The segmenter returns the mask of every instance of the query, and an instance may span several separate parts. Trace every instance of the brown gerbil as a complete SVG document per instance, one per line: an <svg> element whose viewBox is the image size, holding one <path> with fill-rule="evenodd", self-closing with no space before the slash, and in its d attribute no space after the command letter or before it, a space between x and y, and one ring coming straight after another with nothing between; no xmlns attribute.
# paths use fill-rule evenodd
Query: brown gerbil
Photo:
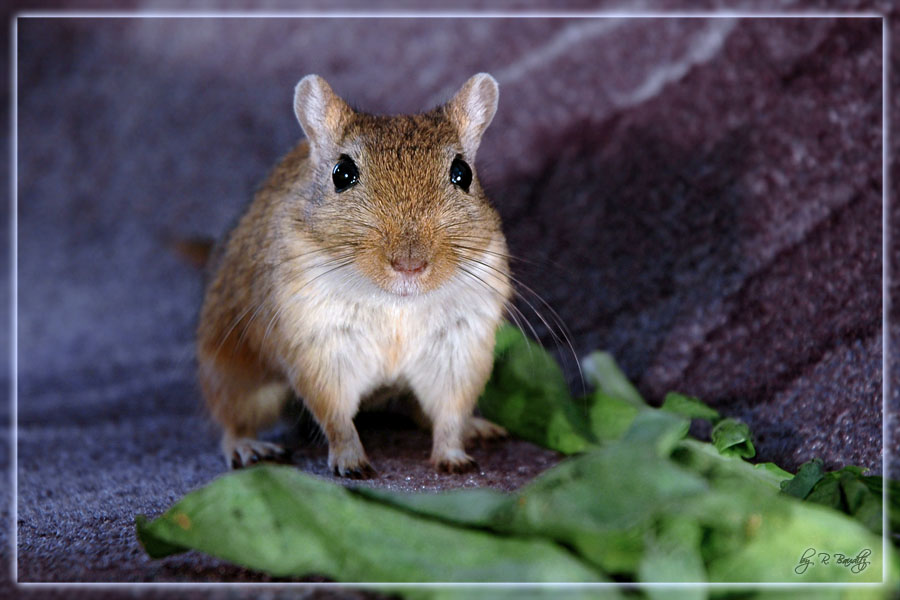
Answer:
<svg viewBox="0 0 900 600"><path fill-rule="evenodd" d="M257 431L275 422L292 392L301 398L328 438L330 467L340 476L363 477L373 473L352 421L363 399L384 386L412 391L432 425L432 462L439 470L462 471L475 465L462 446L467 436L502 431L471 414L492 367L495 332L511 294L506 244L498 215L485 197L473 167L478 145L497 108L498 85L490 75L482 73L471 77L448 103L421 115L385 117L354 112L318 75L308 75L295 86L294 111L307 137L278 164L214 259L198 328L199 377L207 407L223 429L222 450L233 468L282 452L278 446L256 440Z"/></svg>

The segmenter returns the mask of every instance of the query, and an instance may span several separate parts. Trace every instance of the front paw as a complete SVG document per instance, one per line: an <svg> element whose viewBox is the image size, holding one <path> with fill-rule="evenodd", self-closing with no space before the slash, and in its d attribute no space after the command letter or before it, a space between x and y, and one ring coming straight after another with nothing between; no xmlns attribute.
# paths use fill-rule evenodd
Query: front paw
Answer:
<svg viewBox="0 0 900 600"><path fill-rule="evenodd" d="M333 474L336 476L357 480L365 480L377 477L377 473L373 467L367 462L366 463L350 466L341 466L337 465L333 467Z"/></svg>
<svg viewBox="0 0 900 600"><path fill-rule="evenodd" d="M329 458L328 463L335 476L344 477L351 479L370 479L376 477L377 473L368 460L363 449L352 449L329 453Z"/></svg>
<svg viewBox="0 0 900 600"><path fill-rule="evenodd" d="M444 473L462 473L474 471L478 469L478 465L474 459L462 450L450 450L439 456L432 456L431 461L437 471Z"/></svg>

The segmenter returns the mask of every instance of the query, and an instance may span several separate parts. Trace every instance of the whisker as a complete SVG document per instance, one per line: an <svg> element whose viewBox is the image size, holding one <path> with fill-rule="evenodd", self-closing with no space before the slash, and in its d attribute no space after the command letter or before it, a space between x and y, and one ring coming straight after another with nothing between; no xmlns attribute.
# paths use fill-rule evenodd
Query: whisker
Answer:
<svg viewBox="0 0 900 600"><path fill-rule="evenodd" d="M540 345L535 329L522 311L513 303L504 298L504 308L507 315L518 329L527 338L526 330L532 331L532 338ZM489 284L473 273L462 267L459 268L470 277L472 277L476 283L480 283L490 291L502 296L502 294ZM529 358L532 362L536 359L532 348L532 344L528 343L526 347ZM461 281L471 288L468 281L462 279ZM523 326L523 321L527 327Z"/></svg>
<svg viewBox="0 0 900 600"><path fill-rule="evenodd" d="M343 242L335 245L315 249L292 256L286 258L277 263L268 265L269 270L273 270L293 261L313 255L319 254L333 258L336 257L328 252L335 250L345 250L346 252L337 256L344 256L348 254L357 252L358 244L354 242Z"/></svg>
<svg viewBox="0 0 900 600"><path fill-rule="evenodd" d="M539 263L525 259L520 258L508 253L504 253L490 250L486 248L482 249L451 242L451 246L455 249L467 250L467 251L486 254L511 261L527 263L536 266L540 266Z"/></svg>
<svg viewBox="0 0 900 600"><path fill-rule="evenodd" d="M555 269L562 271L568 274L574 274L571 268L556 261L547 258L543 258L536 260L525 259L509 253L508 257L517 261L530 264L534 266L551 266ZM457 236L447 236L447 241L454 245L457 240L461 241L488 244L494 239L490 237L486 237L465 235L459 235ZM482 250L474 249L478 252L482 252Z"/></svg>
<svg viewBox="0 0 900 600"><path fill-rule="evenodd" d="M471 228L471 225L478 222L478 220L474 221L470 220L457 220L443 223L434 228L434 231L442 231L456 227L463 227L467 229Z"/></svg>
<svg viewBox="0 0 900 600"><path fill-rule="evenodd" d="M253 304L249 304L238 316L222 337L213 355L212 362L216 362L215 361L224 344L235 328L253 307Z"/></svg>
<svg viewBox="0 0 900 600"><path fill-rule="evenodd" d="M263 301L259 303L253 314L247 322L244 327L241 334L238 339L237 346L240 346L246 337L251 325L267 302ZM353 254L348 252L348 253L335 257L314 266L323 267L328 267L338 262L351 258ZM282 262L272 266L272 270L287 263L289 261L282 261Z"/></svg>
<svg viewBox="0 0 900 600"><path fill-rule="evenodd" d="M262 337L261 345L263 346L274 324L279 316L299 295L301 291L318 279L354 263L352 258L343 262L317 275L303 284L293 295L290 301L286 302L281 306L275 312L269 321Z"/></svg>
<svg viewBox="0 0 900 600"><path fill-rule="evenodd" d="M538 341L538 337L535 329L522 311L511 302L506 301L504 307L508 310L516 325L521 330L523 330L521 324L515 316L517 314L525 322L532 334L534 339ZM460 264L459 269L463 272L482 284L489 290L499 295L505 299L505 297L500 291L473 272Z"/></svg>
<svg viewBox="0 0 900 600"><path fill-rule="evenodd" d="M583 372L577 354L571 341L571 333L558 313L537 292L510 274L488 263L460 253L459 258L482 266L494 271L493 276L499 279L507 277L515 284L514 288L516 296L526 303L529 307L542 322L558 346L561 350L564 342L573 358L581 383L583 394L587 394ZM552 319L562 335L561 339L555 330L529 300L515 288L515 286L520 286L532 295L550 312Z"/></svg>
<svg viewBox="0 0 900 600"><path fill-rule="evenodd" d="M240 347L246 337L251 325L265 305L267 298L255 305L251 304L241 312L226 332L222 337L213 356L213 361L215 360L228 338L237 326L253 308L253 313L244 326L237 341L236 347ZM273 270L301 257L323 251L325 249L316 249L284 260L270 267ZM333 263L348 258L352 253L347 253L333 258L321 264L320 266L328 266ZM344 247L341 245L327 247L330 249Z"/></svg>

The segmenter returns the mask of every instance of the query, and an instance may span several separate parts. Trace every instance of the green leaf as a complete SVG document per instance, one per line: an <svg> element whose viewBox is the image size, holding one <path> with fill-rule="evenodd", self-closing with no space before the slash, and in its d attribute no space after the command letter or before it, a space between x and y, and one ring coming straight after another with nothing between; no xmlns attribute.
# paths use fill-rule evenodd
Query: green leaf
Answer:
<svg viewBox="0 0 900 600"><path fill-rule="evenodd" d="M160 558L188 551L188 547L170 543L163 538L156 535L154 527L149 526L149 522L146 516L142 514L138 514L135 518L135 522L137 535L145 549L148 555L152 558Z"/></svg>
<svg viewBox="0 0 900 600"><path fill-rule="evenodd" d="M707 478L734 477L756 485L766 491L779 491L781 482L793 475L769 463L758 465L752 465L736 455L722 455L712 444L706 443L690 438L686 438L679 443L672 456L675 462Z"/></svg>
<svg viewBox="0 0 900 600"><path fill-rule="evenodd" d="M630 402L606 394L601 391L597 391L589 398L588 417L590 430L597 440L602 442L620 439L632 424L641 409Z"/></svg>
<svg viewBox="0 0 900 600"><path fill-rule="evenodd" d="M514 435L551 449L567 454L585 451L594 441L587 424L585 407L576 405L572 398L561 370L552 357L542 348L512 326L506 324L498 330L495 362L491 377L479 401L479 409L486 418L501 425Z"/></svg>
<svg viewBox="0 0 900 600"><path fill-rule="evenodd" d="M617 587L611 586L596 587L552 586L480 586L476 584L458 587L442 586L392 588L387 586L377 590L408 600L608 600L618 600L624 597L622 593Z"/></svg>
<svg viewBox="0 0 900 600"><path fill-rule="evenodd" d="M679 497L705 493L709 489L703 480L658 456L653 445L649 447L637 441L627 442L623 440L566 461L543 474L516 495L505 514L500 513L495 528L501 531L550 537L572 547L584 558L597 565L605 572L619 573L636 571L643 555L646 532L659 514L664 514Z"/></svg>
<svg viewBox="0 0 900 600"><path fill-rule="evenodd" d="M705 582L707 578L700 550L702 532L696 520L674 514L662 518L658 526L652 529L647 538L645 552L638 569L638 580L647 583L659 582L676 583ZM707 589L700 587L647 587L644 591L652 600L666 600L673 598L688 600L701 600L707 597Z"/></svg>
<svg viewBox="0 0 900 600"><path fill-rule="evenodd" d="M606 571L625 572L636 569L644 552L645 534L658 517L665 514L673 502L687 494L708 492L708 488L703 481L664 458L686 429L687 420L659 411L649 411L639 417L622 440L565 461L544 473L516 494L511 495L485 490L461 490L432 494L406 494L366 488L356 492L420 514L472 527L485 527L505 534L541 536L565 543Z"/></svg>
<svg viewBox="0 0 900 600"><path fill-rule="evenodd" d="M139 523L139 538L146 549L158 552L166 544L173 549L190 548L280 577L319 574L342 581L599 581L600 574L548 540L497 536L483 531L461 528L418 516L351 493L343 487L303 474L291 467L265 465L239 471L224 476L185 497L155 521Z"/></svg>
<svg viewBox="0 0 900 600"><path fill-rule="evenodd" d="M883 511L882 498L876 495L860 480L859 476L851 473L845 473L840 476L839 481L847 513L870 530L880 535L882 531L883 519Z"/></svg>
<svg viewBox="0 0 900 600"><path fill-rule="evenodd" d="M838 478L830 476L826 476L819 481L805 499L809 502L826 506L843 512L843 502Z"/></svg>
<svg viewBox="0 0 900 600"><path fill-rule="evenodd" d="M842 586L835 585L829 586L784 587L780 589L776 586L756 589L754 594L746 597L756 600L892 600L889 586L870 586L866 587L856 586ZM719 593L713 593L712 598L724 600L734 600L745 596L735 596L733 592L724 591Z"/></svg>
<svg viewBox="0 0 900 600"><path fill-rule="evenodd" d="M585 372L598 389L586 399L573 401L561 371L550 355L508 324L498 331L494 371L479 404L484 414L519 436L565 453L583 453L554 466L518 492L510 494L488 489L457 490L435 494L410 494L366 487L349 490L286 467L264 466L231 473L186 496L158 519L135 518L138 538L153 558L194 549L277 576L323 575L342 581L599 581L611 572L624 581L657 582L854 582L881 581L882 567L886 565L889 579L897 581L897 555L882 556L881 540L872 532L881 530L881 495L885 483L880 477L864 477L859 466L824 474L821 461L806 463L795 477L772 463L753 465L743 459L755 456L748 427L733 419L724 419L697 399L671 392L660 409L649 408L609 355L595 352L584 362ZM844 566L820 564L798 575L794 569L808 547L849 556L868 548L871 565L854 574ZM509 591L509 598L622 596L615 588L589 589L491 588L490 596ZM377 588L415 598L478 597L475 588L430 588L425 591L386 585ZM643 589L651 599L722 597L722 588L682 587ZM715 421L711 444L685 437L693 417ZM890 520L893 525L900 519L900 483L887 482L891 490Z"/></svg>
<svg viewBox="0 0 900 600"><path fill-rule="evenodd" d="M752 499L738 485L729 490L720 489L719 493L730 496L732 501L743 506L745 517L740 527L727 534L741 541L732 552L709 556L708 569L710 581L793 582L801 583L822 582L836 582L857 583L882 581L882 569L886 566L896 574L896 558L886 561L882 551L881 540L856 522L834 511L784 495ZM868 565L860 572L853 572L846 567L835 564L834 555L839 553L849 557L856 556L862 552L866 554ZM797 571L802 557L810 548L833 556L829 565L818 562L801 573Z"/></svg>
<svg viewBox="0 0 900 600"><path fill-rule="evenodd" d="M757 471L765 473L777 482L780 487L783 483L783 482L794 477L794 475L771 462L763 463L754 464L753 467Z"/></svg>
<svg viewBox="0 0 900 600"><path fill-rule="evenodd" d="M888 490L888 515L889 529L896 536L900 535L900 481L892 480L887 480ZM883 488L885 484L885 480L879 476L864 476L859 478L870 490L872 494L879 498L883 498Z"/></svg>
<svg viewBox="0 0 900 600"><path fill-rule="evenodd" d="M880 534L883 529L883 481L881 477L864 477L862 468L855 466L847 466L837 471L825 473L821 459L814 459L801 466L800 471L792 484L804 474L806 478L802 484L798 484L797 496L805 499L810 502L826 506L851 516L874 532ZM897 500L892 493L889 508L889 520L893 525L897 520ZM806 492L803 497L798 494ZM889 482L896 486L897 482ZM785 486L785 492L790 493Z"/></svg>
<svg viewBox="0 0 900 600"><path fill-rule="evenodd" d="M437 493L430 492L416 493L399 492L381 488L364 487L360 486L351 490L362 496L398 507L411 512L437 519L473 527L487 527L496 523L496 515L512 502L512 495L488 488L460 489Z"/></svg>
<svg viewBox="0 0 900 600"><path fill-rule="evenodd" d="M672 457L692 472L701 475L709 484L711 491L676 509L681 516L695 516L705 531L701 552L711 581L857 582L866 581L880 581L884 558L880 539L851 519L835 511L780 493L780 476L756 468L737 456L720 455L711 445L688 439L681 442ZM871 567L863 573L855 574L842 567L811 570L801 577L793 573L802 553L811 545L831 553L855 553L865 548L872 550ZM891 559L890 568L896 569L896 559Z"/></svg>
<svg viewBox="0 0 900 600"><path fill-rule="evenodd" d="M818 482L824 477L824 465L821 459L815 458L801 465L796 476L792 479L788 481L782 482L781 486L784 493L801 499L805 499L813 489Z"/></svg>
<svg viewBox="0 0 900 600"><path fill-rule="evenodd" d="M527 338L519 329L508 322L503 322L495 334L495 344L494 353L496 359L505 354L513 348L522 344L523 338Z"/></svg>
<svg viewBox="0 0 900 600"><path fill-rule="evenodd" d="M605 352L594 352L582 361L583 372L590 382L598 390L608 395L628 402L639 409L647 406L640 394L620 369L611 355Z"/></svg>
<svg viewBox="0 0 900 600"><path fill-rule="evenodd" d="M633 421L630 427L623 437L623 441L637 445L653 448L658 456L665 457L669 455L680 441L686 437L690 426L689 420L676 415L658 410L648 409L641 412Z"/></svg>
<svg viewBox="0 0 900 600"><path fill-rule="evenodd" d="M670 392L666 394L661 410L671 412L692 419L703 419L709 421L717 421L720 417L718 412L696 398L678 393L674 392Z"/></svg>
<svg viewBox="0 0 900 600"><path fill-rule="evenodd" d="M750 432L747 425L731 418L727 418L719 422L713 429L711 433L712 442L719 452L725 455L732 455L739 456L743 458L751 458L755 456L755 449L750 439Z"/></svg>

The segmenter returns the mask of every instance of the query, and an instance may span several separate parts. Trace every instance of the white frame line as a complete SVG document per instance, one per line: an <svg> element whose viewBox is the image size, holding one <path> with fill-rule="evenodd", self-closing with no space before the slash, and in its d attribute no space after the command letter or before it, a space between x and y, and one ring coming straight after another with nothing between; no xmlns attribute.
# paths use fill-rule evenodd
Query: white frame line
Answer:
<svg viewBox="0 0 900 600"><path fill-rule="evenodd" d="M12 543L11 580L15 588L80 588L87 587L110 588L212 588L221 586L252 587L331 587L351 589L362 588L374 590L413 587L490 587L523 588L554 586L568 588L622 587L627 588L671 588L690 587L744 589L770 588L775 589L826 587L851 588L881 587L887 583L887 557L890 550L887 507L888 485L883 487L882 582L857 582L835 583L813 582L762 582L620 583L616 582L594 583L364 583L313 582L307 583L235 582L18 582L18 452L17 320L18 300L18 212L17 153L18 149L17 44L19 18L125 18L198 19L202 18L247 19L291 18L486 18L490 19L571 18L698 18L709 19L732 18L880 18L882 22L882 120L882 276L883 280L882 343L882 474L887 478L890 437L888 433L889 363L890 250L889 185L889 23L884 14L870 12L822 13L802 12L776 13L731 12L705 13L701 12L645 13L585 11L569 12L490 12L484 13L436 11L432 12L297 12L228 12L220 13L178 12L64 11L32 10L15 13L10 20L11 33L10 190L10 241L11 247L10 278L10 381L11 407L10 466L12 497L11 515Z"/></svg>

